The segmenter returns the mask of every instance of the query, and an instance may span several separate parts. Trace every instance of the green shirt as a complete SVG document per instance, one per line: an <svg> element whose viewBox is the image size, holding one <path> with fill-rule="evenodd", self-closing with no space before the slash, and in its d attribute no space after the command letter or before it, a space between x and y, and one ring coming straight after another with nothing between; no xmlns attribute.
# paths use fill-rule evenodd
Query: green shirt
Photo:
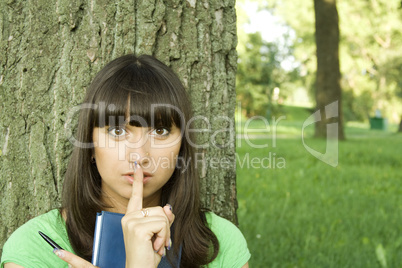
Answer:
<svg viewBox="0 0 402 268"><path fill-rule="evenodd" d="M10 237L4 245L1 260L0 268L3 268L3 264L7 262L12 262L24 267L42 268L47 267L51 268L60 267L68 267L68 265L54 254L51 247L39 236L38 231L42 231L51 238L64 249L71 252L74 252L69 242L64 219L61 216L58 210L54 209L29 221L16 230ZM210 268L220 267L231 268L237 268L241 267L248 262L250 255L245 239L239 229L229 221L212 213L206 214L208 224L218 239L220 244L220 249L217 258L207 266Z"/></svg>

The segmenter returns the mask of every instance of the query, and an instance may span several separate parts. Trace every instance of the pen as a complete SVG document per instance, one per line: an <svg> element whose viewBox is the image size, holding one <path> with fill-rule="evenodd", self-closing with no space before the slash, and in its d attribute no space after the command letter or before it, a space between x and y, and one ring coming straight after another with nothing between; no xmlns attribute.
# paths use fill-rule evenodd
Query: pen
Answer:
<svg viewBox="0 0 402 268"><path fill-rule="evenodd" d="M45 241L55 249L53 250L63 250L63 248L61 247L55 242L46 235L40 231L38 231L38 232Z"/></svg>

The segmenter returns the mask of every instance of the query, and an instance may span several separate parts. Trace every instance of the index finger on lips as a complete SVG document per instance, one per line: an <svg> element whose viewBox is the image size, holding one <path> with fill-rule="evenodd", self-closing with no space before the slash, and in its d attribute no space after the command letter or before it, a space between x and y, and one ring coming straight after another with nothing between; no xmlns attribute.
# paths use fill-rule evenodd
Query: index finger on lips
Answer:
<svg viewBox="0 0 402 268"><path fill-rule="evenodd" d="M134 164L134 172L133 177L132 192L127 208L126 214L132 212L141 210L143 207L143 173L142 169L139 164L136 161Z"/></svg>

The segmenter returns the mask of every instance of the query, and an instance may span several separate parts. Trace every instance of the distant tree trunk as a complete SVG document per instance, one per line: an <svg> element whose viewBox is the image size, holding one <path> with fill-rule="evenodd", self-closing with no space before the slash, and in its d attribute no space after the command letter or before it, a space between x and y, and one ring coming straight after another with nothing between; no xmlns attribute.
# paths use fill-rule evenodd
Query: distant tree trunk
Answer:
<svg viewBox="0 0 402 268"><path fill-rule="evenodd" d="M402 118L401 118L399 126L398 132L402 132Z"/></svg>
<svg viewBox="0 0 402 268"><path fill-rule="evenodd" d="M198 144L206 144L200 155L204 162L201 171L202 204L236 223L235 153L234 128L236 53L236 21L234 1L197 0L179 1L135 1L117 0L113 1L59 0L54 3L44 0L27 1L23 0L0 1L0 201L0 256L3 244L11 233L20 225L37 215L59 206L63 178L72 148L67 135L69 126L67 122L75 106L81 103L87 87L97 71L112 59L127 53L152 54L173 68L187 87L194 104L195 114L206 116L210 130L201 133ZM225 160L225 165L207 165L210 158ZM206 129L206 121L197 120L198 125ZM74 118L72 125L77 124Z"/></svg>
<svg viewBox="0 0 402 268"><path fill-rule="evenodd" d="M315 24L316 30L315 34L317 50L317 66L316 89L316 108L321 111L321 120L318 120L315 125L315 137L327 137L327 127L328 123L338 122L338 132L337 134L339 139L344 139L342 112L340 79L339 48L339 34L338 15L336 5L336 0L314 0L315 16ZM327 118L325 114L325 107L338 100L338 118Z"/></svg>

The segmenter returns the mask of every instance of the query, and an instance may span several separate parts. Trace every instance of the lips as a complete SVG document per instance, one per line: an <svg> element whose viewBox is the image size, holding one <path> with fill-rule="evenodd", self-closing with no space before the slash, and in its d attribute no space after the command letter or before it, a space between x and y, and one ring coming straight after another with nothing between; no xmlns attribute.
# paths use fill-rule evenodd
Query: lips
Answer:
<svg viewBox="0 0 402 268"><path fill-rule="evenodd" d="M147 177L152 177L152 174L151 174L147 172L143 172L144 178Z"/></svg>
<svg viewBox="0 0 402 268"><path fill-rule="evenodd" d="M133 183L133 180L134 172L129 172L123 175L130 183ZM145 182L147 181L153 176L152 174L147 172L143 172L143 183L147 183Z"/></svg>
<svg viewBox="0 0 402 268"><path fill-rule="evenodd" d="M147 172L143 172L143 176L146 177L152 177L152 174ZM133 177L134 176L134 172L129 172L123 175L126 176L132 176Z"/></svg>

